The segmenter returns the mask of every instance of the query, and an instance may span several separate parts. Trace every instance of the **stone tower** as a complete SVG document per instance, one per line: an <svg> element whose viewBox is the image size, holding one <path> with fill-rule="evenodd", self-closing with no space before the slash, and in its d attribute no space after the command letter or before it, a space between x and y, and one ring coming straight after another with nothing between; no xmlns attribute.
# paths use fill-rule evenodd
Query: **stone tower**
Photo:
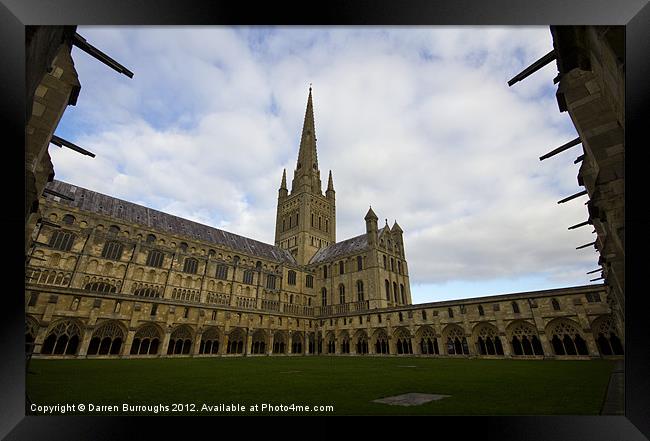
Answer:
<svg viewBox="0 0 650 441"><path fill-rule="evenodd" d="M335 194L331 170L329 173L327 191L323 194L318 163L311 87L310 87L300 144L298 158L291 185L291 191L287 189L286 174L286 169L283 173L278 199L276 223L275 245L290 251L301 265L306 265L318 249L332 244L336 242L335 227Z"/></svg>

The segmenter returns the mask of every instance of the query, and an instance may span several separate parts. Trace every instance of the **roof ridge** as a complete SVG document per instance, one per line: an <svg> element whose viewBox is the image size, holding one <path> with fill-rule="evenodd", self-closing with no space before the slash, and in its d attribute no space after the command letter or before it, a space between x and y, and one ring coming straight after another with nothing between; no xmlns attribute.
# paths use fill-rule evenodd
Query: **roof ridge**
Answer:
<svg viewBox="0 0 650 441"><path fill-rule="evenodd" d="M223 234L229 245L232 247L230 239L240 238L254 243L250 245L260 245L272 248L290 259L290 261L295 262L294 258L289 252L276 245L264 242L235 233L198 222L140 204L85 188L80 186L56 179L51 182L47 182L46 186L53 187L60 185L64 187L73 187L89 193L106 197L111 199L111 201L118 201L133 205L147 210L147 217L146 221L125 219L130 222L148 227L158 231L171 232L179 235L192 236L191 232L168 231L152 225L152 221L149 211L155 212L153 214L159 213L164 216L168 216L209 230ZM75 206L75 202L79 205L79 201L73 202L68 202L69 205ZM86 208L76 207L84 211L93 211ZM107 213L102 213L114 218L116 217ZM246 252L255 255L249 251Z"/></svg>

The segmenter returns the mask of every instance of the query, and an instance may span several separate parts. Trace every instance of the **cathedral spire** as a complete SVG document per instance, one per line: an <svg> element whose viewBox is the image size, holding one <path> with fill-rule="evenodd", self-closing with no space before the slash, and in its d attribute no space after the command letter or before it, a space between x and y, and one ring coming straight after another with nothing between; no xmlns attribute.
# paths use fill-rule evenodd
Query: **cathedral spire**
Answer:
<svg viewBox="0 0 650 441"><path fill-rule="evenodd" d="M312 94L312 90L310 86L303 126L297 163L296 169L294 173L294 179L292 183L292 194L297 185L301 186L306 183L312 191L321 193L320 173L318 167L315 130Z"/></svg>
<svg viewBox="0 0 650 441"><path fill-rule="evenodd" d="M333 182L332 173L330 169L329 174L328 182L328 186L327 190L330 191L334 191Z"/></svg>
<svg viewBox="0 0 650 441"><path fill-rule="evenodd" d="M283 173L282 178L281 185L280 189L287 189L286 176L286 169L287 168L283 169Z"/></svg>

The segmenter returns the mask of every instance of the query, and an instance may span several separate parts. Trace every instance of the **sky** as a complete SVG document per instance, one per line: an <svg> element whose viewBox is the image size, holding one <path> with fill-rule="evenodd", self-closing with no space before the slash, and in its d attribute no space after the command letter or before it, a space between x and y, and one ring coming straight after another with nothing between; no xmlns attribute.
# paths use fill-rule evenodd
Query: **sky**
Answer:
<svg viewBox="0 0 650 441"><path fill-rule="evenodd" d="M72 55L82 86L76 106L68 107L55 133L96 154L95 159L53 145L49 146L57 179L268 243L274 242L277 193L284 167L290 181L295 168L309 87L312 83L319 167L325 187L328 171L332 169L337 205L337 241L365 233L364 217L371 204L381 223L397 221L403 229L413 303L548 289L589 284L588 271L598 268L595 248L574 249L595 239L591 225L569 231L568 228L587 219L586 195L558 206L557 201L584 189L577 184L579 165L572 162L583 152L579 145L541 162L538 157L578 136L567 113L560 113L555 97L557 68L554 62L510 88L507 81L553 48L549 27L141 27L80 27L76 30L90 43L135 73L131 80L74 47Z"/></svg>

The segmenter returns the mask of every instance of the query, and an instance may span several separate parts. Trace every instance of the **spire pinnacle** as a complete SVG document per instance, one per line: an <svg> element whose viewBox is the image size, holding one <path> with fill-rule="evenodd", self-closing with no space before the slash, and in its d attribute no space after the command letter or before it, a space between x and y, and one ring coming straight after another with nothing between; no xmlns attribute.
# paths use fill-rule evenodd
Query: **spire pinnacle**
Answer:
<svg viewBox="0 0 650 441"><path fill-rule="evenodd" d="M320 171L319 173L317 154L314 117L312 93L311 83L310 85L300 144L297 164L294 174L294 179L292 183L292 194L297 183L298 186L306 185L314 192L320 193L321 191Z"/></svg>
<svg viewBox="0 0 650 441"><path fill-rule="evenodd" d="M377 221L378 219L377 215L374 212L370 205L370 207L364 219L367 220L365 221L372 220Z"/></svg>
<svg viewBox="0 0 650 441"><path fill-rule="evenodd" d="M327 191L334 191L332 173L331 169L329 172L328 184Z"/></svg>
<svg viewBox="0 0 650 441"><path fill-rule="evenodd" d="M286 169L287 168L283 169L283 173L282 178L281 185L280 189L287 189L286 176Z"/></svg>

